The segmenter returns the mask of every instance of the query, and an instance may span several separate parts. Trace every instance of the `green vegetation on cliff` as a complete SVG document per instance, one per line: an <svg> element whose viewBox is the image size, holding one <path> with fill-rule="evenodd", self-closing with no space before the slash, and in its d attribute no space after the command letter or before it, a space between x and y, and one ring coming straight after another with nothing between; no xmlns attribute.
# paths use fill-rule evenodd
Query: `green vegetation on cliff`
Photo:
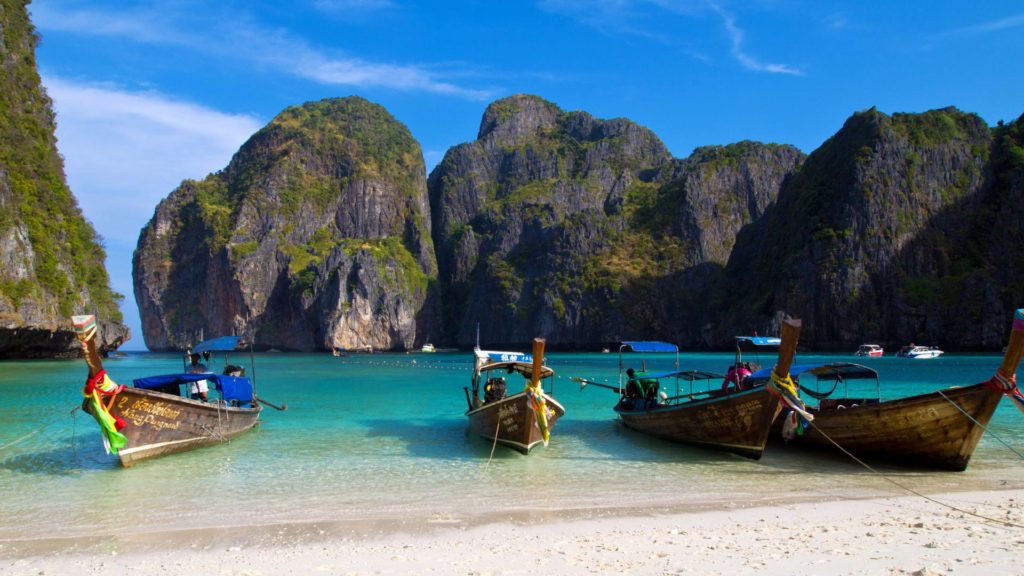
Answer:
<svg viewBox="0 0 1024 576"><path fill-rule="evenodd" d="M47 293L56 299L59 314L63 317L80 310L94 310L104 319L120 323L121 315L118 305L123 296L111 291L105 265L105 252L93 228L83 217L75 199L65 182L62 161L56 150L55 123L51 102L42 87L36 67L34 52L38 39L28 17L25 2L17 0L0 0L0 34L3 45L0 49L0 194L6 181L11 197L9 203L0 203L0 236L19 223L26 228L34 257L33 268L38 284L30 284L5 277L10 270L0 271L0 294L16 305L28 298L43 299ZM82 294L87 294L91 301L83 303Z"/></svg>

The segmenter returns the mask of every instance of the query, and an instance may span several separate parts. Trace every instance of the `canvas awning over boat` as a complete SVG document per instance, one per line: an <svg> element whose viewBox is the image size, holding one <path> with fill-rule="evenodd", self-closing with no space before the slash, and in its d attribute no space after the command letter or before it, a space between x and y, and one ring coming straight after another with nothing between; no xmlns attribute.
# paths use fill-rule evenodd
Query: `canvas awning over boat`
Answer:
<svg viewBox="0 0 1024 576"><path fill-rule="evenodd" d="M192 350L193 353L201 353L209 351L232 351L236 350L241 340L240 336L224 336L203 341Z"/></svg>
<svg viewBox="0 0 1024 576"><path fill-rule="evenodd" d="M495 363L487 364L480 367L479 371L482 373L487 372L499 371L508 373L510 368L512 372L518 373L526 377L531 377L533 373L533 367L532 363L516 362L497 362ZM542 366L539 378L543 379L548 378L554 375L554 371L550 368L546 366Z"/></svg>
<svg viewBox="0 0 1024 576"><path fill-rule="evenodd" d="M878 375L874 369L862 365L845 362L812 364L794 365L790 367L790 376L798 376L804 374L812 374L820 380L830 381L840 379L846 380L863 379L877 379ZM748 381L753 380L769 380L772 368L764 368L753 373L748 377Z"/></svg>
<svg viewBox="0 0 1024 576"><path fill-rule="evenodd" d="M691 382L697 380L708 380L721 379L725 377L724 375L700 370L688 370L684 371L672 371L656 373L636 373L636 378L647 379L680 378Z"/></svg>
<svg viewBox="0 0 1024 576"><path fill-rule="evenodd" d="M781 346L781 338L777 337L757 336L738 336L735 337L737 344L745 343L760 347L777 347Z"/></svg>
<svg viewBox="0 0 1024 576"><path fill-rule="evenodd" d="M238 400L244 402L252 402L253 395L251 379L244 377L237 377L212 373L201 373L197 374L172 374L146 377L133 380L135 388L156 390L165 389L170 386L185 384L205 380L214 385L217 390L221 391L224 400Z"/></svg>
<svg viewBox="0 0 1024 576"><path fill-rule="evenodd" d="M476 349L474 352L478 361L485 360L489 360L495 362L509 362L532 363L532 355L525 353L501 351L493 351Z"/></svg>
<svg viewBox="0 0 1024 576"><path fill-rule="evenodd" d="M621 349L628 349L634 352L639 352L643 353L652 352L678 352L678 348L675 344L657 341L623 341Z"/></svg>

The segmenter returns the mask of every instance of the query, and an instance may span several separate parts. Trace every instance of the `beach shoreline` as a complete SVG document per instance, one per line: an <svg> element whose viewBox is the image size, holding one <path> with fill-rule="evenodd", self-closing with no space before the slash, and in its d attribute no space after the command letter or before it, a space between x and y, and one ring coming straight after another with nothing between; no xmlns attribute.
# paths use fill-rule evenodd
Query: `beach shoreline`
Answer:
<svg viewBox="0 0 1024 576"><path fill-rule="evenodd" d="M466 519L439 514L429 518L276 524L242 528L215 528L111 535L88 538L0 541L0 574L209 574L266 575L296 573L358 574L523 574L539 570L557 574L625 573L636 574L733 574L737 573L838 574L974 574L1013 573L1020 568L1016 553L1024 548L1024 489L945 493L928 496L962 511L916 496L857 499L817 499L745 506L738 500L733 508L675 510L658 508L497 512ZM1011 524L995 523L969 513Z"/></svg>

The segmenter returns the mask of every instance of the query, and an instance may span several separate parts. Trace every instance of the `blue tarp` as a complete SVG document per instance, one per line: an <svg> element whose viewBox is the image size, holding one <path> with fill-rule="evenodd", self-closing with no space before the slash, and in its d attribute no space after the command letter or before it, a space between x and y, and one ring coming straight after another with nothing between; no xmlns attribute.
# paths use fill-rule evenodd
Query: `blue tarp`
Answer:
<svg viewBox="0 0 1024 576"><path fill-rule="evenodd" d="M835 380L840 377L845 380L860 379L877 379L877 372L871 368L858 364L843 362L836 363L794 365L790 369L790 376L796 376L808 373L814 375L820 380ZM769 380L772 368L765 368L755 372L749 376L747 380Z"/></svg>
<svg viewBox="0 0 1024 576"><path fill-rule="evenodd" d="M198 374L173 374L154 376L136 379L133 382L135 387L143 389L159 389L175 385L187 384L201 380L206 380L214 385L216 390L221 390L224 400L238 400L242 402L251 402L253 396L251 380L245 377L236 377L211 373L202 373Z"/></svg>
<svg viewBox="0 0 1024 576"><path fill-rule="evenodd" d="M208 351L235 351L240 341L240 336L224 336L203 341L192 350L193 353L202 353Z"/></svg>
<svg viewBox="0 0 1024 576"><path fill-rule="evenodd" d="M675 345L670 343L655 341L625 341L621 343L623 347L627 347L634 352L678 352L678 347Z"/></svg>
<svg viewBox="0 0 1024 576"><path fill-rule="evenodd" d="M531 354L511 352L496 352L486 351L487 355L490 360L497 362L515 362L531 364L534 361Z"/></svg>
<svg viewBox="0 0 1024 576"><path fill-rule="evenodd" d="M777 347L781 345L781 338L777 337L755 336L737 336L736 339L737 343L749 343L755 346L762 347Z"/></svg>
<svg viewBox="0 0 1024 576"><path fill-rule="evenodd" d="M724 375L698 370L690 370L686 371L672 371L657 373L636 373L637 378L658 379L676 377L691 381L697 380L714 379L721 379L725 377Z"/></svg>

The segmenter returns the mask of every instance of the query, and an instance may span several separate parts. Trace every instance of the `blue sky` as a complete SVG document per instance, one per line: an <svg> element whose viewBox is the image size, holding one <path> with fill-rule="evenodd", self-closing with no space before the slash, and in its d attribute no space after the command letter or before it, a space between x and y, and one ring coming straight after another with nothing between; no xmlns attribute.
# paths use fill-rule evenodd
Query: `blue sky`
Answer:
<svg viewBox="0 0 1024 576"><path fill-rule="evenodd" d="M122 309L134 336L124 349L144 348L132 290L131 258L139 233L160 201L185 178L199 178L224 167L242 142L287 106L328 97L359 95L386 107L421 143L429 172L450 146L474 139L487 103L514 93L538 94L567 110L585 110L600 118L627 117L655 131L676 157L687 157L695 147L749 140L792 144L809 153L835 132L853 112L876 106L885 113L922 111L951 105L979 115L991 124L1024 114L1024 5L1018 1L828 2L805 0L592 0L414 2L410 0L169 1L36 0L29 8L42 40L36 58L57 113L59 145L70 185L85 214L105 240L112 283L126 298Z"/></svg>

